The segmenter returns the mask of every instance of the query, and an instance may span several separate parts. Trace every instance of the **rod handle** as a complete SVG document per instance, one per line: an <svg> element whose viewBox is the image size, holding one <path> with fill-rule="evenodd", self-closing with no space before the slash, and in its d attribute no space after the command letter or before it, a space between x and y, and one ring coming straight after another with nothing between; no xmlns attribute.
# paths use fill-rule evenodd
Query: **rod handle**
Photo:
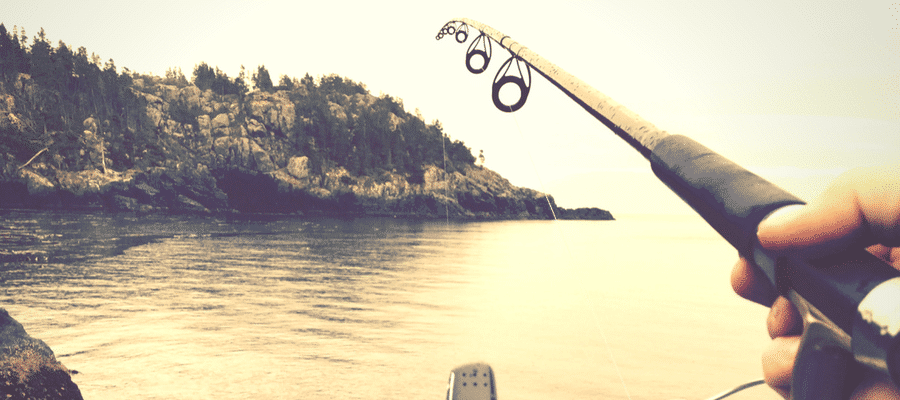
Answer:
<svg viewBox="0 0 900 400"><path fill-rule="evenodd" d="M699 214L746 259L763 272L781 295L795 293L800 297L791 301L807 303L832 324L829 329L847 337L843 348L851 352L858 363L890 375L900 385L900 307L894 305L900 296L900 272L863 249L857 249L818 259L804 259L795 254L781 254L768 251L760 246L756 234L759 223L773 211L788 205L805 204L800 199L693 140L683 135L669 135L653 148L650 158L652 169L658 178L677 194Z"/></svg>
<svg viewBox="0 0 900 400"><path fill-rule="evenodd" d="M653 148L650 158L652 169L656 176L696 211L724 238L746 258L751 258L758 225L771 212L784 206L795 204L805 204L802 200L711 150L690 138L682 135L670 135L663 139Z"/></svg>

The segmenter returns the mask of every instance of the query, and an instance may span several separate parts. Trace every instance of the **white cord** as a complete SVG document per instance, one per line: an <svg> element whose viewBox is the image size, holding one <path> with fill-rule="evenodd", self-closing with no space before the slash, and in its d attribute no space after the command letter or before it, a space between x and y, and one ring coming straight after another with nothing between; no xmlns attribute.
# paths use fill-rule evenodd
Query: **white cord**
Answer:
<svg viewBox="0 0 900 400"><path fill-rule="evenodd" d="M712 397L706 400L720 400L725 398L731 395L749 388L765 383L765 380L757 380L755 381L749 382L738 386L730 390L723 392Z"/></svg>

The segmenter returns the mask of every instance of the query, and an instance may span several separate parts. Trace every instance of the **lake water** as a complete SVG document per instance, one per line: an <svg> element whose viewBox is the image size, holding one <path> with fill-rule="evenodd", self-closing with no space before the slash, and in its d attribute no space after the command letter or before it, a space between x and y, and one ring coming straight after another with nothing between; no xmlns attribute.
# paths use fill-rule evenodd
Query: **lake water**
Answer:
<svg viewBox="0 0 900 400"><path fill-rule="evenodd" d="M618 216L618 221L513 221L464 223L386 219L225 218L0 210L0 304L34 336L47 342L66 366L80 372L73 377L87 399L436 399L444 397L450 368L467 362L486 361L495 369L499 399L703 399L761 375L760 354L768 341L764 324L766 309L734 296L727 280L737 253L697 216ZM733 399L779 399L771 390L759 386Z"/></svg>

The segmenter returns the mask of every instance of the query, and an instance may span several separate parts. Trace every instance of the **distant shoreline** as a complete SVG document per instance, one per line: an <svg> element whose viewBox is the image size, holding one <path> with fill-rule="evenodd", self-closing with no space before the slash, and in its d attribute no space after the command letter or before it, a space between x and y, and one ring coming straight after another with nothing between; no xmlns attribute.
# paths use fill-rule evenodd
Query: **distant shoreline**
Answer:
<svg viewBox="0 0 900 400"><path fill-rule="evenodd" d="M262 219L293 218L332 218L339 219L372 218L390 218L408 220L448 220L456 222L504 221L527 220L550 220L554 219L526 217L518 218L487 215L477 215L470 217L451 216L434 214L400 213L370 213L314 211L281 213L277 212L238 212L234 210L204 213L166 210L144 211L111 210L99 205L72 207L57 207L43 208L0 205L0 212L8 211L78 213L105 213L131 215L164 215L232 218L258 218ZM607 211L597 208L579 208L573 209L557 208L557 220L575 220L612 221L616 219Z"/></svg>

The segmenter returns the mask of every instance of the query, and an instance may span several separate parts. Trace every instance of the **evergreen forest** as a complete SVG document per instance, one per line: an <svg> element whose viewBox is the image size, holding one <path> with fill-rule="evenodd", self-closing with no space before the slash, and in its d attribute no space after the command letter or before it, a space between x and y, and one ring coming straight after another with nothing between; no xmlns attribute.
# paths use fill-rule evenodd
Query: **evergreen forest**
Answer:
<svg viewBox="0 0 900 400"><path fill-rule="evenodd" d="M449 171L474 163L475 158L462 141L450 140L438 120L428 123L406 111L401 100L388 95L372 96L363 84L335 74L314 78L307 74L299 79L283 75L275 83L263 64L249 72L242 66L238 76L230 77L219 69L202 62L196 65L189 80L179 68L169 68L164 77L141 74L116 65L112 58L102 63L101 58L82 47L74 49L61 40L53 47L43 29L29 41L23 28L8 29L0 23L0 93L6 93L7 109L15 108L15 114L0 119L0 154L11 154L22 164L44 149L53 156L54 168L73 171L84 169L85 121L91 118L102 123L107 136L104 156L114 170L143 169L164 165L174 150L160 139L165 127L148 115L147 93L152 93L157 85L167 85L182 88L193 85L203 92L210 91L225 101L234 103L234 121L246 119L244 103L254 91L286 94L294 106L296 124L286 131L271 128L269 134L279 136L289 154L308 156L311 170L320 172L326 167L339 166L358 176L378 174L385 171L408 175L409 183L420 183L424 165L446 166ZM168 105L167 118L199 130L198 117L208 113L193 104L178 102ZM17 83L24 74L31 80L30 91ZM349 101L355 96L367 101Z"/></svg>

